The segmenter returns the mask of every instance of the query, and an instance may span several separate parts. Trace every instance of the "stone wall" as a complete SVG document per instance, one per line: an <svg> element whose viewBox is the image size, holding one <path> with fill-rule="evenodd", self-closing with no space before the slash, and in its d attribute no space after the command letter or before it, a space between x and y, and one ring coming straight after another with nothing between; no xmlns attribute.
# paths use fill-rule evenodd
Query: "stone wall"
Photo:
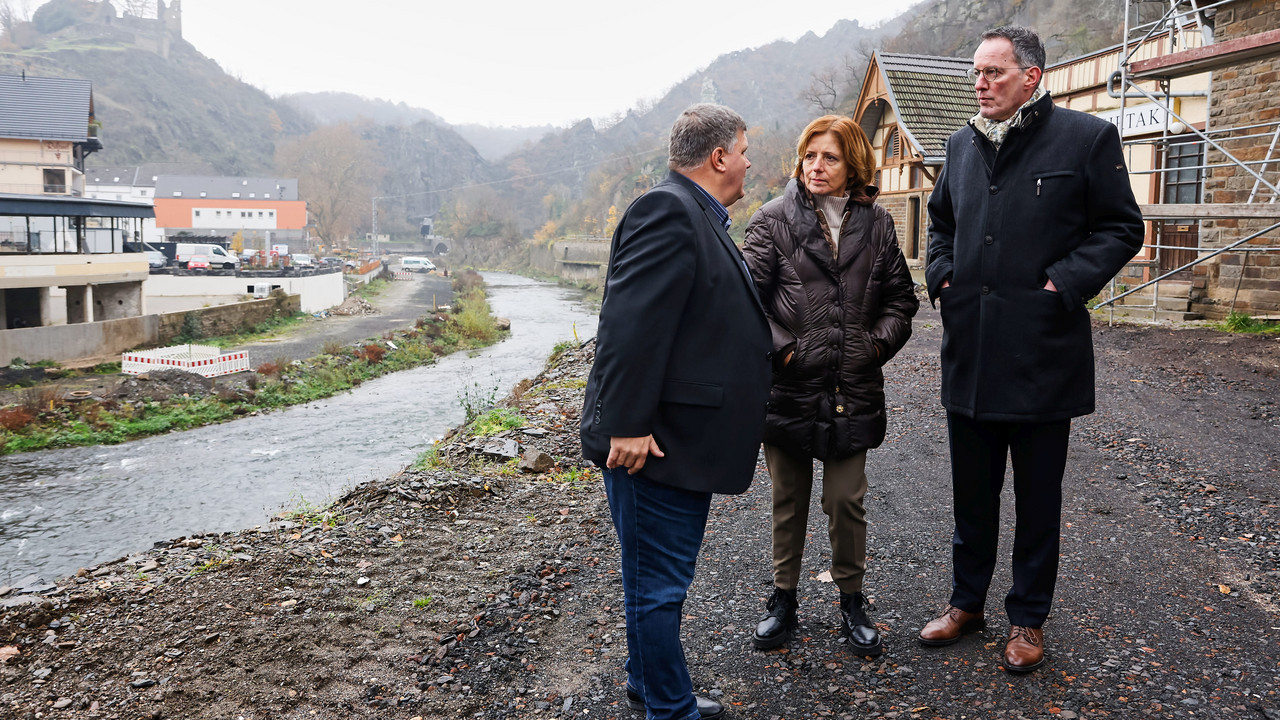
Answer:
<svg viewBox="0 0 1280 720"><path fill-rule="evenodd" d="M1280 315L1280 255L1275 252L1231 252L1197 265L1194 271L1195 300L1193 309L1210 317L1222 318L1232 309L1255 316ZM1209 126L1213 130L1280 121L1280 56L1274 55L1249 60L1214 72L1209 109ZM1243 0L1218 9L1215 31L1215 43L1248 36L1280 27L1280 5L1273 0ZM1211 170L1205 182L1204 203L1246 203L1256 179L1234 165ZM1201 244L1210 248L1224 246L1267 228L1273 221L1220 219L1201 222ZM1260 137L1225 141L1223 145L1241 161L1262 160L1266 155L1274 125ZM1251 241L1246 247L1277 247L1280 233L1273 230ZM1274 184L1280 177L1280 166L1272 165L1264 177ZM1211 149L1206 155L1207 164L1223 163L1226 158ZM1271 196L1260 189L1260 199L1265 202Z"/></svg>
<svg viewBox="0 0 1280 720"><path fill-rule="evenodd" d="M885 208L893 218L899 243L909 265L913 267L922 267L926 261L928 236L928 216L927 205L930 193L927 189L910 192L901 192L882 195L877 198L877 202ZM914 248L912 242L912 227L913 215L918 234ZM913 208L913 199L916 203Z"/></svg>
<svg viewBox="0 0 1280 720"><path fill-rule="evenodd" d="M166 313L154 316L160 319L154 343L161 346L169 344L182 333L188 315L194 315L202 336L228 335L262 323L275 317L288 316L301 311L301 296L278 292L269 298L180 312Z"/></svg>

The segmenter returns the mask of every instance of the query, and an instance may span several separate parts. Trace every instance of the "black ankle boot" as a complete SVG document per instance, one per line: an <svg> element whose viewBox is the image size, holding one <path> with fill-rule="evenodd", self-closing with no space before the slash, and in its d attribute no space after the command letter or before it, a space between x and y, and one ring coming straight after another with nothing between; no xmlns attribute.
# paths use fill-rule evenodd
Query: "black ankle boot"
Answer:
<svg viewBox="0 0 1280 720"><path fill-rule="evenodd" d="M842 620L842 632L849 640L851 646L856 654L871 657L882 655L882 645L877 630L867 617L866 610L868 603L864 595L859 592L849 594L840 592L840 604Z"/></svg>
<svg viewBox="0 0 1280 720"><path fill-rule="evenodd" d="M796 609L798 604L795 590L786 590L775 587L773 594L767 603L767 614L758 624L752 640L754 647L758 649L769 649L777 647L790 640L797 626Z"/></svg>

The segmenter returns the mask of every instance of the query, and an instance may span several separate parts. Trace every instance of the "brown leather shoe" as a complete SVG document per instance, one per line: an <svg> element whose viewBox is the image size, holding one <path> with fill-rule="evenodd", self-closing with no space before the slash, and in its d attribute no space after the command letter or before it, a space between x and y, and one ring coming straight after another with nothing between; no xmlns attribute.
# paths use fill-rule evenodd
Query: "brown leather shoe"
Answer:
<svg viewBox="0 0 1280 720"><path fill-rule="evenodd" d="M1011 626L1009 639L1004 652L1004 666L1007 671L1015 673L1024 673L1032 671L1041 666L1044 662L1043 632L1041 628L1035 628L1020 626Z"/></svg>
<svg viewBox="0 0 1280 720"><path fill-rule="evenodd" d="M967 612L953 606L948 605L943 614L926 624L919 634L918 639L921 644L928 646L943 646L957 642L964 634L985 628L984 612L973 613Z"/></svg>

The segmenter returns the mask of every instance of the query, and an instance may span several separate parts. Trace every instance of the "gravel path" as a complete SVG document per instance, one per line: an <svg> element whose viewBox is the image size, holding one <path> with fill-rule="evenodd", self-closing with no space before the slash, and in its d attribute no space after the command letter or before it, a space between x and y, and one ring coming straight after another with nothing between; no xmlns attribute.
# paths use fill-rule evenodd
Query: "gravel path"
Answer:
<svg viewBox="0 0 1280 720"><path fill-rule="evenodd" d="M433 274L415 274L410 281L396 281L369 302L381 312L374 315L330 316L312 321L274 338L244 345L235 349L249 351L251 368L278 358L302 359L321 354L326 343L332 341L350 344L394 330L409 327L420 317L431 312L435 304L448 305L452 299L451 278Z"/></svg>
<svg viewBox="0 0 1280 720"><path fill-rule="evenodd" d="M914 635L945 603L949 592L950 492L944 416L938 404L939 315L926 307L916 319L916 336L888 368L890 437L869 459L869 592L887 653L875 662L853 656L838 636L837 590L819 579L830 560L816 497L800 595L800 634L786 649L758 653L749 639L769 591L769 481L762 468L748 494L716 497L684 624L685 646L696 689L725 701L733 718L1229 718L1279 720L1278 564L1280 339L1133 327L1097 328L1099 412L1075 424L1065 492L1062 561L1056 604L1046 627L1047 664L1029 676L1010 676L999 667L1006 625L1000 599L1009 582L1007 554L997 567L986 629L948 648L922 648ZM461 435L441 453L443 465L364 486L323 516L263 529L162 543L149 553L88 569L31 604L31 594L1 598L15 607L0 616L0 717L321 718L632 718L622 696L625 638L616 546L598 473L584 474L577 460L576 423L592 345L572 352L508 400L528 422L505 436L553 456L558 466L548 475L523 475L501 461L483 460L486 444ZM1011 542L1012 498L1006 498L1004 549Z"/></svg>

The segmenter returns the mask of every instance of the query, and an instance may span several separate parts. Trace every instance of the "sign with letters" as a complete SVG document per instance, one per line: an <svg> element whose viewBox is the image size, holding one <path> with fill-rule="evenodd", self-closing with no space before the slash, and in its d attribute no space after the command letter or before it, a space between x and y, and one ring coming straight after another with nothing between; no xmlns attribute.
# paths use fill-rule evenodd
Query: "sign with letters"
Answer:
<svg viewBox="0 0 1280 720"><path fill-rule="evenodd" d="M1096 117L1110 122L1120 130L1122 137L1151 134L1162 132L1168 119L1168 113L1167 109L1155 103L1150 102L1134 106L1126 106L1123 110L1123 115L1119 108L1097 113Z"/></svg>

